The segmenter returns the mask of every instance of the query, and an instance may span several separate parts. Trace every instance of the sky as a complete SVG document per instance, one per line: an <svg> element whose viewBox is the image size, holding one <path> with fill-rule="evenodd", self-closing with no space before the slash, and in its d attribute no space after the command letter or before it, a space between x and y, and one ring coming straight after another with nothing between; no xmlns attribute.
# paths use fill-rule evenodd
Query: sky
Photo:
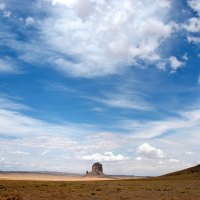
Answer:
<svg viewBox="0 0 200 200"><path fill-rule="evenodd" d="M105 174L144 175L159 175L199 164L200 140L200 20L200 0L44 0L17 1L13 0L0 0L0 170L25 171L53 171L81 173L91 169L91 165L95 162L102 162Z"/></svg>

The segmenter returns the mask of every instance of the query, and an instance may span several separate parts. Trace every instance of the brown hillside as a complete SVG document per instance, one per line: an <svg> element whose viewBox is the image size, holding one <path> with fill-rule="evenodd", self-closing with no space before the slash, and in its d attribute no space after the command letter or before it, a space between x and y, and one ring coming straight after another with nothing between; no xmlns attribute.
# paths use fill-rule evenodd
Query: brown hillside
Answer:
<svg viewBox="0 0 200 200"><path fill-rule="evenodd" d="M196 177L200 177L200 163L199 165L192 167L186 169L171 173L164 175L164 177L180 176L189 177L193 176Z"/></svg>

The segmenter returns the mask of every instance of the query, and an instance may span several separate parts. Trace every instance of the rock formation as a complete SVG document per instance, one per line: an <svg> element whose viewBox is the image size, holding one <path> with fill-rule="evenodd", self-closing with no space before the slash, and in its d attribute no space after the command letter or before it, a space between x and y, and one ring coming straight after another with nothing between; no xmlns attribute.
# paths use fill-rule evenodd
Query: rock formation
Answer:
<svg viewBox="0 0 200 200"><path fill-rule="evenodd" d="M92 166L92 170L93 171L89 172L87 170L86 175L90 175L97 176L104 175L103 170L103 168L102 163L101 165L98 161L96 164L95 162Z"/></svg>

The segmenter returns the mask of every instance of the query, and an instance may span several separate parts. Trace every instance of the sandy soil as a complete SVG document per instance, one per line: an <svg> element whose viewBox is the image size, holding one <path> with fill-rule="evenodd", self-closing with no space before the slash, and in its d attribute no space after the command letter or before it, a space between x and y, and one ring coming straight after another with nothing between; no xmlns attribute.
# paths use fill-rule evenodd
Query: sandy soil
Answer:
<svg viewBox="0 0 200 200"><path fill-rule="evenodd" d="M32 174L14 173L2 173L4 174L0 174L0 180L23 180L40 181L85 181L100 180L98 181L105 180L116 180L113 178L106 178L90 177L86 177L73 175L57 175L39 174Z"/></svg>

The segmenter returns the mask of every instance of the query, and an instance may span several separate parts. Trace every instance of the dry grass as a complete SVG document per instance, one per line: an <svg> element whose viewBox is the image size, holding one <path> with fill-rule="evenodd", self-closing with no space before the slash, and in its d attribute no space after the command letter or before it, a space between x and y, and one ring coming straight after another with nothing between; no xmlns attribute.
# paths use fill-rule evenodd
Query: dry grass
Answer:
<svg viewBox="0 0 200 200"><path fill-rule="evenodd" d="M10 181L6 180L4 181L0 181L0 200L78 200L76 199L85 200L141 200L145 199L158 200L200 200L200 177L188 178L175 177L170 179L166 178L145 179L141 180L130 180L98 181L81 181L75 182L67 181L69 182L49 181Z"/></svg>

